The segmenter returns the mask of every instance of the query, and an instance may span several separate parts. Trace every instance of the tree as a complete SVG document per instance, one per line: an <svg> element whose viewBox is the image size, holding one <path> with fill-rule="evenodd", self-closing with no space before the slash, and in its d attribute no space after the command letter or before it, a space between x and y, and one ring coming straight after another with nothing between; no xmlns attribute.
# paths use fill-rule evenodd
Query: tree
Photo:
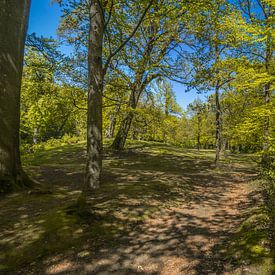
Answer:
<svg viewBox="0 0 275 275"><path fill-rule="evenodd" d="M177 103L175 94L172 88L172 85L165 79L161 79L160 77L157 82L157 94L158 100L165 114L165 116L168 116L170 114L179 114L182 112L181 108Z"/></svg>
<svg viewBox="0 0 275 275"><path fill-rule="evenodd" d="M20 129L21 137L21 144L31 143L31 140L35 144L41 141L45 141L51 138L62 138L65 134L72 135L81 131L80 127L86 127L85 123L84 113L85 109L80 108L82 102L86 103L85 98L85 91L77 87L73 87L64 82L62 73L63 65L53 63L46 51L40 52L36 47L28 46L25 53L21 92L21 125Z"/></svg>
<svg viewBox="0 0 275 275"><path fill-rule="evenodd" d="M274 23L275 15L274 2L267 0L253 0L251 1L245 1L239 5L239 8L243 14L244 18L246 18L247 30L251 29L253 36L251 40L250 46L243 48L243 52L252 60L257 62L257 68L255 65L255 72L258 77L254 78L254 87L261 87L264 99L264 104L268 110L271 103L272 90L272 86L274 82L274 52L275 47L274 38ZM270 136L271 117L266 115L263 127L264 129L264 134L262 147L263 151L262 158L262 162L263 166L269 166L269 160Z"/></svg>
<svg viewBox="0 0 275 275"><path fill-rule="evenodd" d="M30 0L0 0L0 47L1 51L0 60L0 72L1 76L0 83L0 164L0 190L4 191L13 189L15 185L24 186L28 186L32 183L23 170L21 164L19 146L20 105L20 95L21 83L23 64L24 46L26 35L30 6Z"/></svg>
<svg viewBox="0 0 275 275"><path fill-rule="evenodd" d="M208 10L199 14L195 20L197 23L197 28L193 29L191 25L190 33L193 34L195 39L200 46L198 52L192 55L191 59L195 69L194 78L190 86L196 87L198 90L203 91L210 90L214 92L215 100L215 110L216 116L215 120L216 126L216 149L215 164L218 165L220 157L222 134L222 112L220 100L221 94L224 90L226 90L229 84L234 78L235 71L231 68L235 58L232 59L232 51L237 46L238 36L242 36L237 31L238 25L236 22L242 24L243 20L237 11L226 0L214 0L209 3L210 5ZM234 25L230 24L233 20Z"/></svg>
<svg viewBox="0 0 275 275"><path fill-rule="evenodd" d="M128 102L128 111L121 123L111 147L116 150L121 150L123 149L135 115L135 111L142 95L148 86L157 78L164 77L169 73L176 63L172 56L171 52L180 44L180 34L186 23L181 19L186 12L187 8L184 3L177 4L173 1L155 1L151 9L148 13L148 20L143 22L135 37L121 53L121 60L119 60L115 69L128 81L131 92Z"/></svg>
<svg viewBox="0 0 275 275"><path fill-rule="evenodd" d="M89 28L88 59L88 107L87 130L87 160L85 178L85 191L98 187L100 183L102 167L102 98L104 86L104 79L108 69L112 60L125 46L135 34L154 0L151 0L144 10L136 26L127 38L121 42L121 43L115 50L111 51L104 63L103 62L104 35L106 31L108 23L108 17L105 17L107 12L106 2L99 0L92 0L89 7L89 19L90 23ZM111 5L108 16L111 17L112 3Z"/></svg>
<svg viewBox="0 0 275 275"><path fill-rule="evenodd" d="M74 45L77 57L75 61L80 72L77 77L77 81L82 80L82 85L88 89L88 107L87 130L87 159L85 176L84 189L87 191L98 187L100 183L102 168L102 155L103 151L102 146L102 100L105 84L106 86L106 77L114 58L126 45L134 36L144 19L154 0L146 1L117 1L116 4L112 1L93 0L89 1L77 0L71 0L65 1L59 0L64 15L58 32L70 43ZM137 16L131 18L131 27L126 30L120 38L119 44L117 41L117 30L122 27L129 18L124 21L117 23L117 18L122 18L126 10L130 11L132 9L138 11ZM85 63L88 58L88 69ZM79 75L84 75L84 79L80 77ZM88 80L86 81L86 75Z"/></svg>
<svg viewBox="0 0 275 275"><path fill-rule="evenodd" d="M104 91L103 98L103 102L105 110L103 113L106 131L105 134L106 138L113 138L115 133L116 127L121 117L124 113L126 108L129 88L128 89L127 82L121 77L116 76L112 79L109 79Z"/></svg>
<svg viewBox="0 0 275 275"><path fill-rule="evenodd" d="M201 101L201 100L198 99L196 100L188 106L190 110L194 113L197 121L197 147L198 151L200 150L201 146L201 139L202 123L204 112L206 108L206 104Z"/></svg>

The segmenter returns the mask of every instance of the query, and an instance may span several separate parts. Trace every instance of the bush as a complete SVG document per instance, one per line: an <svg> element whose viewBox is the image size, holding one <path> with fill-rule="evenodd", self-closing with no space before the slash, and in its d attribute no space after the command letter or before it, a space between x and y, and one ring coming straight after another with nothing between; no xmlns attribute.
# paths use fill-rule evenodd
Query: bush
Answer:
<svg viewBox="0 0 275 275"><path fill-rule="evenodd" d="M47 142L43 142L36 144L22 144L20 150L21 148L21 153L24 154L32 153L38 151L50 149L57 146L61 146L71 144L76 144L84 140L81 137L77 136L72 136L65 134L62 138L58 139L52 138L46 141Z"/></svg>

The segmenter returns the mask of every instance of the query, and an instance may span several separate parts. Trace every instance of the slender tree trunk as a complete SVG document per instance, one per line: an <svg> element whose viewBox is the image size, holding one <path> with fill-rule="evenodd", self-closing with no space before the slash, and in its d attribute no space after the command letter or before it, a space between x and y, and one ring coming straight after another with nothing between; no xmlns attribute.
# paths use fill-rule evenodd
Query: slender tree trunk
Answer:
<svg viewBox="0 0 275 275"><path fill-rule="evenodd" d="M197 150L200 151L201 145L200 139L201 135L201 118L199 114L198 116L198 128L197 143Z"/></svg>
<svg viewBox="0 0 275 275"><path fill-rule="evenodd" d="M265 168L266 167L269 165L269 135L270 121L269 117L266 117L264 124L264 138L263 147L262 164ZM264 86L264 97L265 103L266 105L270 103L270 85L269 83Z"/></svg>
<svg viewBox="0 0 275 275"><path fill-rule="evenodd" d="M33 143L36 144L38 143L38 127L36 127L34 128L33 137Z"/></svg>
<svg viewBox="0 0 275 275"><path fill-rule="evenodd" d="M227 141L224 137L221 141L221 152L225 155L226 155L227 143Z"/></svg>
<svg viewBox="0 0 275 275"><path fill-rule="evenodd" d="M106 131L106 138L112 138L114 137L114 133L116 124L116 114L113 114L110 119L110 122L108 127Z"/></svg>
<svg viewBox="0 0 275 275"><path fill-rule="evenodd" d="M216 145L215 143L216 149L215 164L218 165L219 163L220 157L221 139L221 107L220 102L219 85L219 80L216 85L215 94L216 113Z"/></svg>
<svg viewBox="0 0 275 275"><path fill-rule="evenodd" d="M117 120L117 116L120 110L121 106L121 104L118 104L115 109L115 111L112 115L110 119L110 123L108 128L106 132L106 138L113 138L114 136L115 129Z"/></svg>
<svg viewBox="0 0 275 275"><path fill-rule="evenodd" d="M21 164L19 146L20 109L20 94L23 65L24 47L28 21L30 5L30 0L0 0L0 77L0 164L0 192L12 190L15 185L25 186L32 183L23 171Z"/></svg>
<svg viewBox="0 0 275 275"><path fill-rule="evenodd" d="M131 126L134 115L134 111L130 111L122 121L117 134L113 142L112 147L115 150L123 150L125 145L128 134Z"/></svg>
<svg viewBox="0 0 275 275"><path fill-rule="evenodd" d="M89 86L88 97L88 107L87 130L87 158L85 178L85 185L84 192L99 187L102 168L102 102L103 80L104 75L103 74L102 53L103 45L104 19L101 7L99 1L95 0L92 0L90 8L90 23L89 36L88 59Z"/></svg>
<svg viewBox="0 0 275 275"><path fill-rule="evenodd" d="M126 141L132 122L134 115L134 109L136 109L137 104L140 93L133 89L131 93L130 99L129 102L129 106L132 110L129 111L126 116L122 121L117 134L115 138L111 147L115 150L123 150L125 145Z"/></svg>
<svg viewBox="0 0 275 275"><path fill-rule="evenodd" d="M62 138L63 134L62 132L71 114L72 113L70 113L66 115L65 118L60 126L57 131L56 135L58 138Z"/></svg>

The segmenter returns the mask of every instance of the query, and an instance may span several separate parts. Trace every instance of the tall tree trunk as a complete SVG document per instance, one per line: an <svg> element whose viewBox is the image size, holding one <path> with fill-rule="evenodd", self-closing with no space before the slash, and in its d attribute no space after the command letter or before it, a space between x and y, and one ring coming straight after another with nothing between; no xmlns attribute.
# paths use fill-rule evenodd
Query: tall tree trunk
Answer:
<svg viewBox="0 0 275 275"><path fill-rule="evenodd" d="M90 23L89 36L88 59L89 85L88 98L88 107L87 130L87 158L85 178L85 185L84 192L99 187L102 168L102 102L103 80L104 75L103 71L102 56L104 25L104 18L102 9L100 5L100 1L92 0L90 8Z"/></svg>
<svg viewBox="0 0 275 275"><path fill-rule="evenodd" d="M216 148L215 165L218 165L220 158L221 139L221 107L220 102L219 85L219 80L216 85L215 92L215 96L216 114L216 145L215 143Z"/></svg>
<svg viewBox="0 0 275 275"><path fill-rule="evenodd" d="M30 0L0 0L0 76L1 74L0 83L0 192L5 191L12 190L15 185L25 186L32 183L23 171L21 164L19 146L20 109L20 94L23 65L24 47L28 21L30 5Z"/></svg>

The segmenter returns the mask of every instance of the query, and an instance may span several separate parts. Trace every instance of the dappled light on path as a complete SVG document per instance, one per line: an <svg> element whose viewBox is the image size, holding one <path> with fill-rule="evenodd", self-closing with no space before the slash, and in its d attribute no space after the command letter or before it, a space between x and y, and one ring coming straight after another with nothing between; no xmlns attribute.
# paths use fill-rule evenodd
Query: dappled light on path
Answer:
<svg viewBox="0 0 275 275"><path fill-rule="evenodd" d="M89 199L89 204L95 213L95 217L79 217L69 214L66 210L76 199L80 191L83 178L83 164L86 158L81 148L59 152L60 160L58 166L52 167L52 153L40 156L37 167L35 156L30 162L30 170L38 178L51 186L53 193L44 195L28 195L24 200L20 194L9 196L1 202L1 218L7 217L11 211L10 206L12 202L14 212L13 216L6 220L1 231L1 244L7 253L2 257L11 269L12 264L24 274L183 274L230 274L230 263L226 257L226 244L231 235L245 217L252 202L248 199L249 192L248 181L255 176L247 164L240 161L233 156L224 161L218 171L212 164L214 154L210 151L197 155L195 151L163 146L158 146L134 148L119 154L106 151L104 165L103 185ZM53 154L53 159L59 156ZM41 164L41 157L45 160ZM14 253L15 246L18 252Z"/></svg>

